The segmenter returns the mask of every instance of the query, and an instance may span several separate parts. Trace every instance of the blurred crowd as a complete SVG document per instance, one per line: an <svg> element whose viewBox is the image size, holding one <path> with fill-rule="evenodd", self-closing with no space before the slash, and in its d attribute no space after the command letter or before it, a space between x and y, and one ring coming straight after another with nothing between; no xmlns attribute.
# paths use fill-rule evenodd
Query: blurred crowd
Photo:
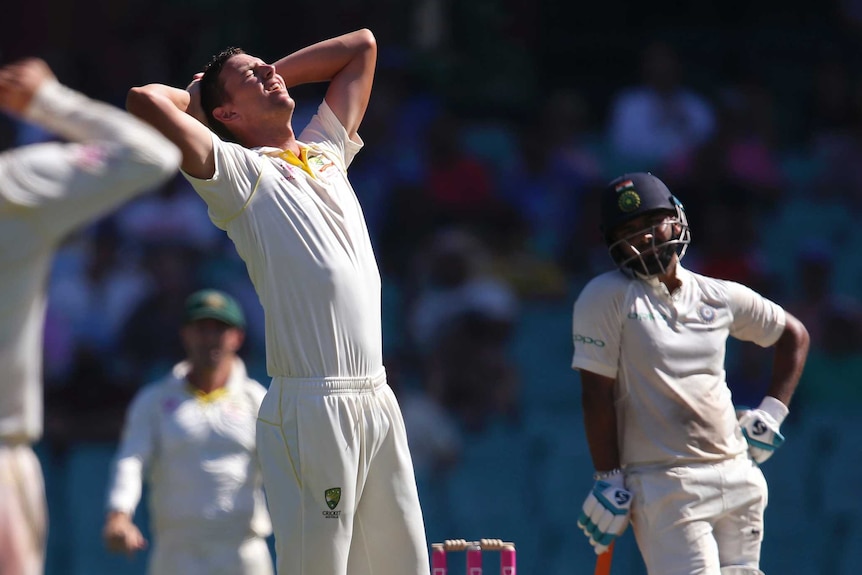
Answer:
<svg viewBox="0 0 862 575"><path fill-rule="evenodd" d="M122 106L128 87L156 80L184 86L213 52L235 44L271 60L312 41L365 25L376 31L381 53L375 89L361 132L366 145L350 169L377 251L384 282L385 359L411 431L417 467L434 471L455 464L463 438L499 421L518 425L521 385L531 366L515 364L508 348L521 309L538 301L571 302L584 281L611 265L597 228L597 188L624 171L653 170L685 201L694 240L684 263L691 270L746 283L782 304L806 322L813 346L794 411L815 405L862 406L862 288L861 228L854 223L862 209L862 77L854 37L862 20L861 2L827 3L811 9L781 4L783 18L772 19L743 3L703 4L702 13L665 18L632 6L621 12L622 24L609 17L617 3L586 9L515 0L445 1L342 0L329 7L339 18L315 18L288 4L205 2L95 2L88 10L43 0L13 7L8 20L21 23L1 57L30 54L46 57L63 81L91 95ZM57 449L76 441L115 441L129 399L141 386L165 373L183 354L176 334L185 296L201 287L216 287L237 296L248 316L248 337L243 352L252 376L265 383L262 311L231 242L208 221L206 206L179 176L67 241L53 265L46 333L46 440ZM745 347L730 352L729 380L740 403L763 393L769 358ZM32 127L4 120L0 134L5 144L22 144L47 138ZM295 125L304 126L323 94L314 86L292 90L298 102ZM50 20L31 21L30 11L54 14Z"/></svg>

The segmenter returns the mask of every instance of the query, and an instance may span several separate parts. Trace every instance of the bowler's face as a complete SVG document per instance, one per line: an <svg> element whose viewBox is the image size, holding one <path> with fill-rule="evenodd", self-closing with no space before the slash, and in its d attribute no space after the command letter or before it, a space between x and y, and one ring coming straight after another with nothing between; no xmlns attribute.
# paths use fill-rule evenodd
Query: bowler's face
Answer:
<svg viewBox="0 0 862 575"><path fill-rule="evenodd" d="M247 54L237 54L229 59L222 70L221 75L229 102L240 114L253 116L259 113L264 113L269 109L293 109L294 103L287 90L282 77L277 74L273 65L267 64L260 59Z"/></svg>

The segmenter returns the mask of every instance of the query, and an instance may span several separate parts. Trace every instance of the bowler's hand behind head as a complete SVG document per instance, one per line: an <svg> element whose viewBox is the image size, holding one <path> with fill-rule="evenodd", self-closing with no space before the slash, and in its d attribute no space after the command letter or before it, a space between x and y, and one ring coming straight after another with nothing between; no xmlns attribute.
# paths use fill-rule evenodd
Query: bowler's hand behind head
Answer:
<svg viewBox="0 0 862 575"><path fill-rule="evenodd" d="M203 76L203 72L198 72L193 77L190 83L187 85L186 90L190 96L190 100L186 113L192 116L203 124L208 126L206 115L201 105L200 88L200 81Z"/></svg>
<svg viewBox="0 0 862 575"><path fill-rule="evenodd" d="M3 66L0 70L0 110L16 115L21 115L25 112L38 89L46 82L56 80L55 76L45 61L37 58L28 58Z"/></svg>

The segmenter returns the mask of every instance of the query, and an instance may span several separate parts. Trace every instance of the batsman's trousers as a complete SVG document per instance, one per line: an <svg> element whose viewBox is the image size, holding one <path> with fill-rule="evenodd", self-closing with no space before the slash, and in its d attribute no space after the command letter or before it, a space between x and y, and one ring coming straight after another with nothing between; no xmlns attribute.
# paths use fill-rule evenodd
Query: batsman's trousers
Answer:
<svg viewBox="0 0 862 575"><path fill-rule="evenodd" d="M716 462L657 469L626 470L626 487L633 493L632 522L638 545L650 575L720 575L720 567L737 566L758 568L764 527L764 514L768 499L767 485L762 472L747 454Z"/></svg>

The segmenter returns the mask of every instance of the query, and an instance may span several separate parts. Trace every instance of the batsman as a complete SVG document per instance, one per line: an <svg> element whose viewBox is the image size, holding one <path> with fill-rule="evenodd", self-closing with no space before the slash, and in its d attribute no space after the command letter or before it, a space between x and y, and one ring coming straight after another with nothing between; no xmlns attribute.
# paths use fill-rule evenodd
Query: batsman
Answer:
<svg viewBox="0 0 862 575"><path fill-rule="evenodd" d="M703 276L680 266L691 237L684 207L661 180L649 173L631 173L613 180L601 193L600 229L617 269L592 278L577 297L573 313L573 369L580 371L585 431L595 469L594 484L583 505L578 523L599 555L631 524L649 575L758 575L768 487L759 466L784 442L780 428L801 375L809 347L809 335L803 324L780 306L740 283ZM771 378L765 397L757 408L736 411L725 377L726 342L729 337L775 349Z"/></svg>

